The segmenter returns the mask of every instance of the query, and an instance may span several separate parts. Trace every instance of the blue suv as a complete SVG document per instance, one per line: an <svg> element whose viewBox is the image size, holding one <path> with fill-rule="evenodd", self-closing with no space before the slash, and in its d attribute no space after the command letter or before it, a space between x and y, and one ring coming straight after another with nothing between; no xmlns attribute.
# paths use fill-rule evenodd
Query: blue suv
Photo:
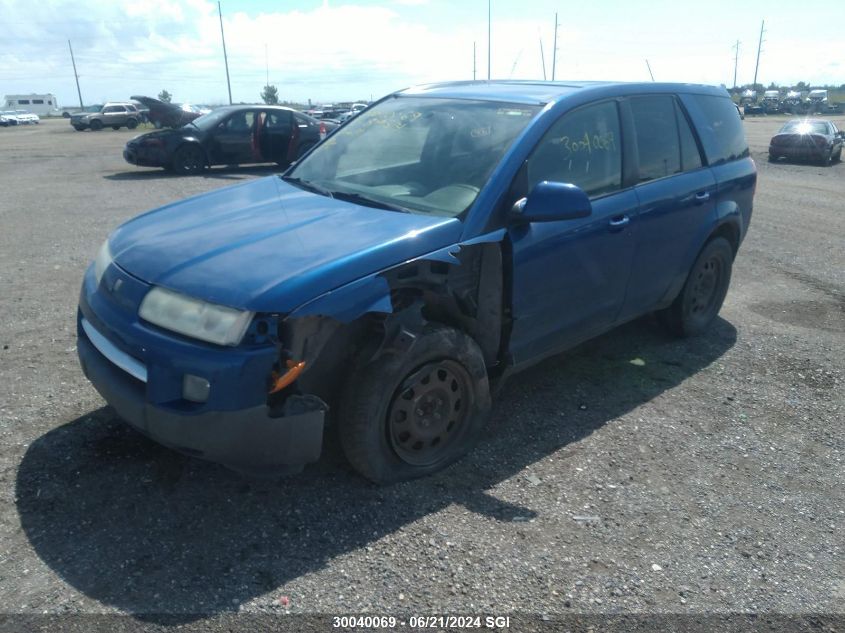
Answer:
<svg viewBox="0 0 845 633"><path fill-rule="evenodd" d="M169 447L251 473L295 471L319 458L326 421L330 421L353 468L374 482L385 483L427 475L458 459L474 445L492 405L490 383L637 317L653 311L678 336L699 334L716 318L729 287L732 263L749 226L757 175L736 109L724 89L686 84L463 82L416 87L387 96L351 120L284 173L204 194L146 213L122 225L106 241L84 277L78 313L78 351L85 374L117 413L135 428Z"/></svg>

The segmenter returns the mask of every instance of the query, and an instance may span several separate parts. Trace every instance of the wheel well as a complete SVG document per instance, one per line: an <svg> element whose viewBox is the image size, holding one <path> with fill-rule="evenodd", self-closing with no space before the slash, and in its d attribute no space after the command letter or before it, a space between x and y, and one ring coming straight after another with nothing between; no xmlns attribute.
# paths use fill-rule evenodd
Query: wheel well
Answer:
<svg viewBox="0 0 845 633"><path fill-rule="evenodd" d="M739 246L739 230L733 222L726 222L717 227L709 237L707 241L709 241L717 237L721 237L727 240L731 246L734 256L736 256Z"/></svg>

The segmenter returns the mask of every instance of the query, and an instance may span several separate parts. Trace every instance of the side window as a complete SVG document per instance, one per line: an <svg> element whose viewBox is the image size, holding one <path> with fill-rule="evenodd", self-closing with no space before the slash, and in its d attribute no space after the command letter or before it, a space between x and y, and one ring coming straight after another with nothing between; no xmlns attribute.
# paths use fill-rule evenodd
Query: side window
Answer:
<svg viewBox="0 0 845 633"><path fill-rule="evenodd" d="M255 116L255 111L247 111L243 112L236 112L227 120L220 125L225 131L233 133L246 132L251 131Z"/></svg>
<svg viewBox="0 0 845 633"><path fill-rule="evenodd" d="M45 100L41 99L33 99L32 102L32 104L43 104Z"/></svg>
<svg viewBox="0 0 845 633"><path fill-rule="evenodd" d="M310 126L311 122L306 118L298 114L294 114L295 120L298 127L302 128L306 128Z"/></svg>
<svg viewBox="0 0 845 633"><path fill-rule="evenodd" d="M630 104L634 120L639 159L639 182L657 179L681 172L680 144L675 115L674 99L667 95L632 97Z"/></svg>
<svg viewBox="0 0 845 633"><path fill-rule="evenodd" d="M22 100L18 100L18 104L21 105L29 105L30 103L31 102L27 99L20 99Z"/></svg>
<svg viewBox="0 0 845 633"><path fill-rule="evenodd" d="M702 162L700 152L688 121L684 113L676 101L675 106L675 111L679 129L681 148L681 166L684 171L693 170L702 167Z"/></svg>
<svg viewBox="0 0 845 633"><path fill-rule="evenodd" d="M589 195L596 196L620 189L622 177L622 158L620 142L620 126L616 102L605 102L582 108L561 117L546 134L535 149L527 163L528 192L542 180L569 183L579 186Z"/></svg>
<svg viewBox="0 0 845 633"><path fill-rule="evenodd" d="M290 112L273 112L268 112L265 124L265 126L268 130L279 131L290 130Z"/></svg>
<svg viewBox="0 0 845 633"><path fill-rule="evenodd" d="M693 94L682 95L682 100L690 113L698 131L709 164L714 165L751 156L749 150L741 120L733 103L727 95L723 97L717 96Z"/></svg>

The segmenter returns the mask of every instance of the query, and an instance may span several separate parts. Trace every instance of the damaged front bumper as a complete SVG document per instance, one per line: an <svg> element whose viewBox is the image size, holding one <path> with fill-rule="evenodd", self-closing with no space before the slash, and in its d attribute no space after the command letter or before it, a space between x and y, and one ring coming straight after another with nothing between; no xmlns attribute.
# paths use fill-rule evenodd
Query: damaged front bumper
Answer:
<svg viewBox="0 0 845 633"><path fill-rule="evenodd" d="M274 405L268 404L266 384L275 353L273 349L214 349L150 329L137 321L133 309L125 309L105 293L96 291L96 284L89 269L81 294L77 325L77 351L84 374L123 420L155 441L183 453L223 464L235 470L257 475L267 475L297 472L320 457L326 406L321 399L309 395L291 394ZM182 379L185 374L198 374L208 379L210 386L209 398L206 403L189 402L182 398ZM124 282L121 287L128 297L146 292L141 283L112 266L107 277L118 277Z"/></svg>
<svg viewBox="0 0 845 633"><path fill-rule="evenodd" d="M235 470L256 475L297 472L307 463L318 461L321 452L325 407L311 400L297 412L287 407L289 414L273 418L267 405L261 405L245 409L228 411L178 412L153 405L144 399L144 384L118 368L95 347L82 331L78 341L78 353L85 375L121 418L139 431L165 446L183 453L223 464Z"/></svg>

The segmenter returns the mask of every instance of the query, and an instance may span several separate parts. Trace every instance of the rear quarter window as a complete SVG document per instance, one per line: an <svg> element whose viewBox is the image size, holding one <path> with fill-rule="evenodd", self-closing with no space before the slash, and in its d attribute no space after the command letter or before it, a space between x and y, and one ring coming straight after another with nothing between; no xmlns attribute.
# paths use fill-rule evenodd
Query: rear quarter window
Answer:
<svg viewBox="0 0 845 633"><path fill-rule="evenodd" d="M691 115L696 128L709 164L714 165L751 156L749 150L741 120L733 103L729 97L691 94L683 94L681 98Z"/></svg>

